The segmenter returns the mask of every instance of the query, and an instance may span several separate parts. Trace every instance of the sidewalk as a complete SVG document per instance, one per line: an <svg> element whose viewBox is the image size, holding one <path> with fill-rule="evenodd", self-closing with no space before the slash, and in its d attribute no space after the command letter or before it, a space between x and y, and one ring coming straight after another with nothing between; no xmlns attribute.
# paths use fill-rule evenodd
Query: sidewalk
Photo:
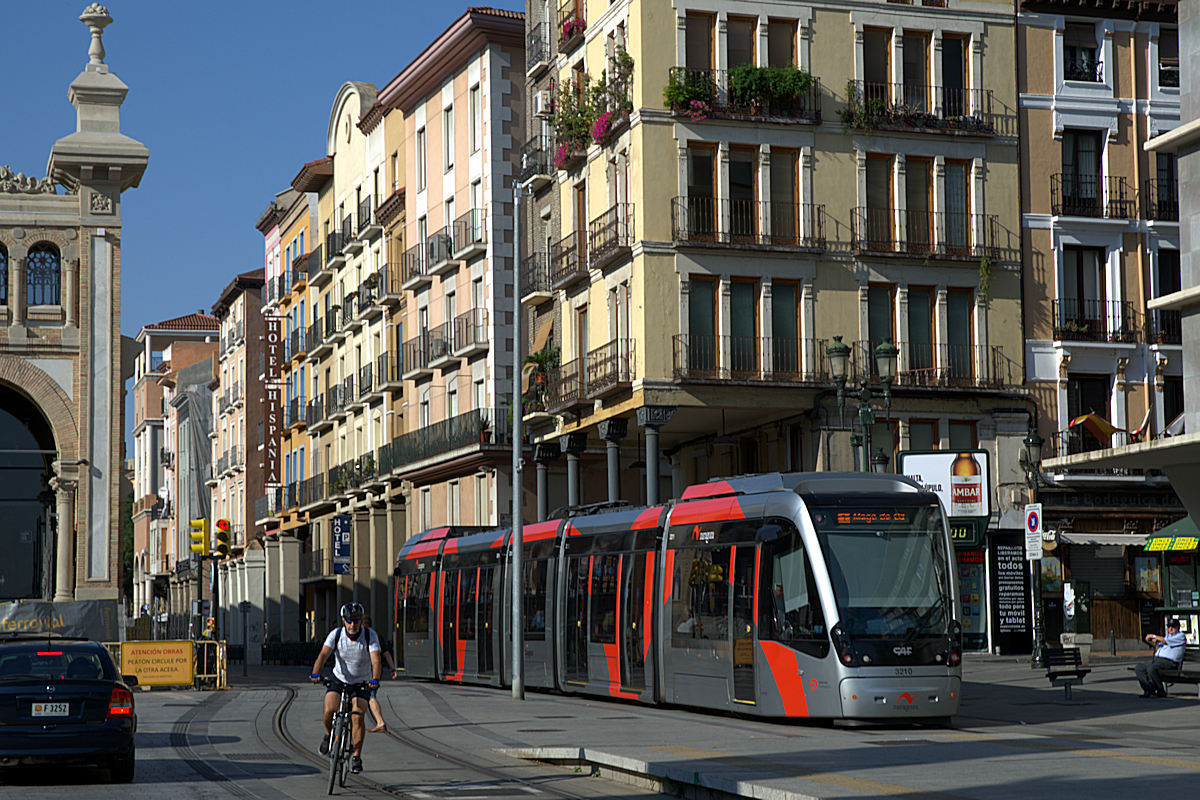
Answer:
<svg viewBox="0 0 1200 800"><path fill-rule="evenodd" d="M524 701L513 701L510 690L405 680L385 682L380 694L390 727L450 751L552 761L574 770L650 783L670 791L696 786L710 793L775 800L896 795L986 798L1039 797L1119 798L1190 791L1200 775L1200 702L1193 691L1167 700L1142 700L1128 666L1145 656L1121 656L1093 661L1093 670L1070 702L1022 657L967 656L962 709L951 728L923 726L844 728L816 722L773 722L593 698L528 692ZM230 675L231 690L307 684L303 667L258 667L242 679L239 665ZM296 711L288 718L302 742L317 739L317 695L300 691Z"/></svg>

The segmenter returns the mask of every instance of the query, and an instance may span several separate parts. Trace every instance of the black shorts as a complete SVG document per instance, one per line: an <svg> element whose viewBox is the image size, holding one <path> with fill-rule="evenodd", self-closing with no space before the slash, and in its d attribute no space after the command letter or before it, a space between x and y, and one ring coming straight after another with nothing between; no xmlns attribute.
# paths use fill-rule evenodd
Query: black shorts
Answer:
<svg viewBox="0 0 1200 800"><path fill-rule="evenodd" d="M325 681L328 691L340 694L345 687L352 698L360 698L367 702L370 698L371 690L367 683L346 684L342 682L335 677L329 676Z"/></svg>

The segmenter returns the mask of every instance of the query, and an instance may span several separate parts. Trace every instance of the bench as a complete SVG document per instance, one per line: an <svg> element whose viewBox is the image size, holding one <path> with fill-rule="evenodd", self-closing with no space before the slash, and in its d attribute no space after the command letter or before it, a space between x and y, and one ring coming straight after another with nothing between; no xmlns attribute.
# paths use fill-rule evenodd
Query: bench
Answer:
<svg viewBox="0 0 1200 800"><path fill-rule="evenodd" d="M1046 668L1046 675L1052 686L1063 686L1066 700L1072 700L1072 686L1083 682L1084 677L1092 670L1081 667L1081 657L1079 648L1043 647L1043 663Z"/></svg>
<svg viewBox="0 0 1200 800"><path fill-rule="evenodd" d="M1178 683L1189 683L1197 686L1200 695L1200 647L1192 646L1186 646L1183 659L1179 668L1159 670L1159 675L1165 687Z"/></svg>

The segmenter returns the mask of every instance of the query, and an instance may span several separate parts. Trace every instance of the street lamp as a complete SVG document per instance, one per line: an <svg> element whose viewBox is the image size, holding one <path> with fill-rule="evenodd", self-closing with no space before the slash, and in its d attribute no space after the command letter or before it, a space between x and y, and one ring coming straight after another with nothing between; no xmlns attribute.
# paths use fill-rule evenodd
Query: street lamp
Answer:
<svg viewBox="0 0 1200 800"><path fill-rule="evenodd" d="M1031 660L1031 667L1037 669L1043 668L1042 647L1044 636L1044 624L1042 606L1040 558L1031 562L1031 572L1033 603L1033 640ZM1023 442L1025 450L1021 458L1021 465L1025 472L1027 486L1029 490L1031 503L1037 503L1040 472L1040 464L1044 439L1032 425Z"/></svg>
<svg viewBox="0 0 1200 800"><path fill-rule="evenodd" d="M851 447L861 447L861 464L864 471L868 469L869 459L875 466L875 471L883 472L887 463L886 455L882 467L870 457L870 427L875 421L875 411L871 405L872 393L865 378L859 379L859 389L850 389L846 387L849 372L850 346L844 343L841 336L834 336L834 341L825 348L832 376L837 388L837 400L841 424L845 422L844 416L846 397L859 400L858 420L862 433L852 432ZM896 377L898 350L888 339L872 349L877 372L883 391L884 413L890 415L891 402L890 387Z"/></svg>
<svg viewBox="0 0 1200 800"><path fill-rule="evenodd" d="M871 460L873 472L880 474L886 473L888 465L890 459L886 455L880 447Z"/></svg>

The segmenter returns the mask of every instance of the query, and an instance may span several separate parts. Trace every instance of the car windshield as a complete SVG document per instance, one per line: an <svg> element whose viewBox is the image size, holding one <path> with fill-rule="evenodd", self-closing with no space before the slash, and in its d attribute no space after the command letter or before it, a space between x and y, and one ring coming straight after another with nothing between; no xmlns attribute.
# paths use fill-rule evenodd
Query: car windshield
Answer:
<svg viewBox="0 0 1200 800"><path fill-rule="evenodd" d="M106 670L101 656L94 648L66 647L57 646L52 643L48 645L13 647L0 649L0 682L31 678L41 680L85 680L106 678Z"/></svg>
<svg viewBox="0 0 1200 800"><path fill-rule="evenodd" d="M948 629L951 614L949 574L942 516L938 505L898 505L893 501L887 505L857 502L852 506L809 507L824 552L838 608L840 625L852 637L912 639L919 636L944 634Z"/></svg>

